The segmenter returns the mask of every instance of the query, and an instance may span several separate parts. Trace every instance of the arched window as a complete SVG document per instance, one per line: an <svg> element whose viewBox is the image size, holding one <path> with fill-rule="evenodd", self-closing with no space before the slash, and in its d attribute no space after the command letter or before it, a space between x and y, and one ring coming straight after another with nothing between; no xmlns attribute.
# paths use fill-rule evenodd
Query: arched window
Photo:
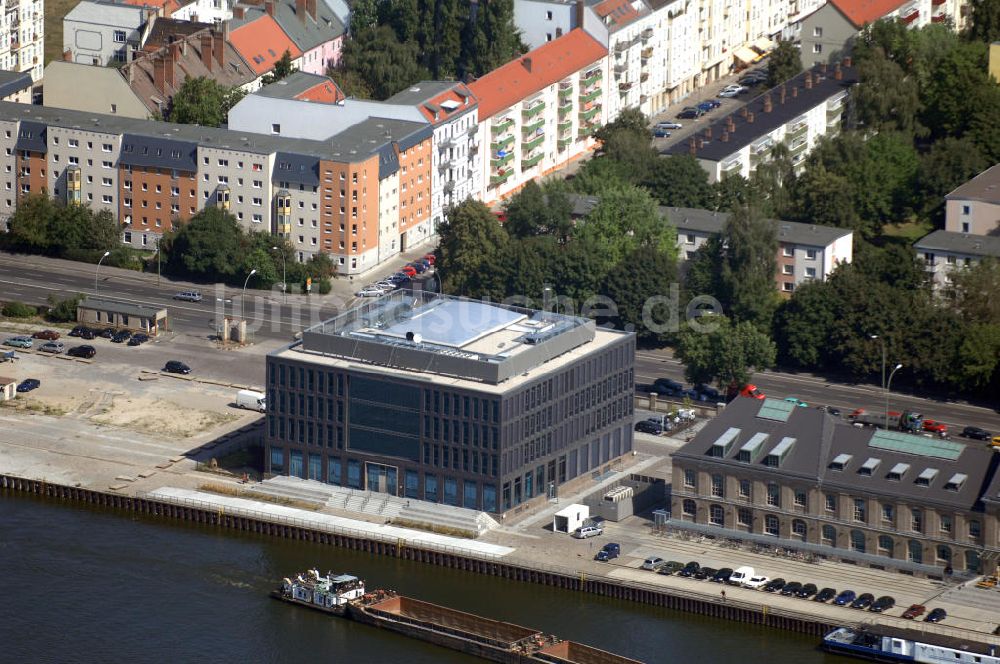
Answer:
<svg viewBox="0 0 1000 664"><path fill-rule="evenodd" d="M822 525L821 535L822 543L829 546L836 546L836 529L831 525Z"/></svg>
<svg viewBox="0 0 1000 664"><path fill-rule="evenodd" d="M793 519L791 527L792 536L805 542L807 535L807 527L806 522L800 519Z"/></svg>
<svg viewBox="0 0 1000 664"><path fill-rule="evenodd" d="M952 552L950 547L946 545L938 545L936 552L937 560L946 563L950 565L952 560Z"/></svg>
<svg viewBox="0 0 1000 664"><path fill-rule="evenodd" d="M780 523L777 516L769 514L765 516L765 534L777 536L779 533Z"/></svg>
<svg viewBox="0 0 1000 664"><path fill-rule="evenodd" d="M684 516L689 516L694 517L696 513L696 502L692 499L684 499L682 507Z"/></svg>
<svg viewBox="0 0 1000 664"><path fill-rule="evenodd" d="M923 550L922 545L920 542L913 540L909 540L907 548L907 560L916 563L923 563Z"/></svg>
<svg viewBox="0 0 1000 664"><path fill-rule="evenodd" d="M724 525L724 511L721 505L713 504L709 506L709 521L712 525L716 525L720 526Z"/></svg>
<svg viewBox="0 0 1000 664"><path fill-rule="evenodd" d="M852 530L850 534L850 547L852 551L864 553L866 549L866 542L864 533L859 530Z"/></svg>
<svg viewBox="0 0 1000 664"><path fill-rule="evenodd" d="M887 557L893 557L894 543L891 537L887 535L881 535L878 539L878 554Z"/></svg>
<svg viewBox="0 0 1000 664"><path fill-rule="evenodd" d="M973 550L967 550L965 553L965 562L966 570L972 572L979 572L980 568L980 561L979 554Z"/></svg>

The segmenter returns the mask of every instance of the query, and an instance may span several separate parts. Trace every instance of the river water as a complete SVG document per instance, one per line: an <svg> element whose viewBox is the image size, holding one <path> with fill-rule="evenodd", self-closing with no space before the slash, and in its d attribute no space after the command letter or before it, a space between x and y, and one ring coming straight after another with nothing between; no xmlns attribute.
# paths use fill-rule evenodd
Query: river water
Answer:
<svg viewBox="0 0 1000 664"><path fill-rule="evenodd" d="M0 662L257 662L472 663L480 660L386 632L272 600L267 594L284 576L311 567L356 573L367 580L369 587L383 587L454 608L520 624L653 663L827 664L852 662L817 651L815 638L575 593L320 546L155 521L0 492Z"/></svg>

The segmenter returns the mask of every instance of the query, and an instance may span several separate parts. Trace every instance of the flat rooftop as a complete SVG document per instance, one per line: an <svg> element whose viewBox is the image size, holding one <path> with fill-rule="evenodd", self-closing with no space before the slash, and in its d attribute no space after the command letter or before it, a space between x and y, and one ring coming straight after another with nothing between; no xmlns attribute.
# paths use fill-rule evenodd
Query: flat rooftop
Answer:
<svg viewBox="0 0 1000 664"><path fill-rule="evenodd" d="M596 328L594 320L557 313L423 292L397 291L352 309L303 331L302 341L275 352L271 356L346 368L353 368L500 393L535 377L566 365L620 340L626 333Z"/></svg>

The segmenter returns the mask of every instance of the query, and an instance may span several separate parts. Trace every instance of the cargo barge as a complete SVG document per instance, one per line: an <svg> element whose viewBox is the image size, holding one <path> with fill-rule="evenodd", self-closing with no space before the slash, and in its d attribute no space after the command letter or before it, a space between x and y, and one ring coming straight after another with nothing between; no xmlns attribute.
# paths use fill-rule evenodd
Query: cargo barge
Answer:
<svg viewBox="0 0 1000 664"><path fill-rule="evenodd" d="M823 649L833 653L881 662L913 662L929 664L1000 664L1000 649L997 645L977 642L951 636L882 625L857 627L838 627L825 635L822 642Z"/></svg>
<svg viewBox="0 0 1000 664"><path fill-rule="evenodd" d="M364 582L353 575L328 573L324 576L315 569L285 580L271 595L277 599L387 630L502 664L546 663L551 664L642 664L636 660L571 641L567 641L534 629L466 613L383 590L366 592Z"/></svg>

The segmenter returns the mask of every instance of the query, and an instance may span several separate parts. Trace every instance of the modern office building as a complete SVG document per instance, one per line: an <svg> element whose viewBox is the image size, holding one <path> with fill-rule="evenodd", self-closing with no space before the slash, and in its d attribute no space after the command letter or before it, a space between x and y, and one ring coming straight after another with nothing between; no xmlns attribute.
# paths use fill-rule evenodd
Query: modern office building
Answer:
<svg viewBox="0 0 1000 664"><path fill-rule="evenodd" d="M867 565L938 575L943 567L979 572L982 561L993 567L1000 552L1000 527L996 478L999 456L987 446L854 426L823 411L775 399L758 400L738 398L673 455L672 524L714 534L775 543ZM992 479L994 483L989 496L983 494Z"/></svg>
<svg viewBox="0 0 1000 664"><path fill-rule="evenodd" d="M993 166L961 185L945 196L945 211L946 215L945 230L960 233L1000 236L1000 164Z"/></svg>
<svg viewBox="0 0 1000 664"><path fill-rule="evenodd" d="M590 319L426 293L397 292L352 309L304 331L300 340L267 356L267 471L500 514L535 497L555 493L560 485L608 464L632 450L634 335L600 328Z"/></svg>
<svg viewBox="0 0 1000 664"><path fill-rule="evenodd" d="M851 87L856 81L855 69L849 59L834 65L821 64L756 97L739 109L717 119L693 136L668 148L665 154L692 154L708 173L710 182L717 182L733 174L749 177L759 164L768 161L774 146L783 143L790 153L793 164L799 167L821 137L839 134Z"/></svg>

